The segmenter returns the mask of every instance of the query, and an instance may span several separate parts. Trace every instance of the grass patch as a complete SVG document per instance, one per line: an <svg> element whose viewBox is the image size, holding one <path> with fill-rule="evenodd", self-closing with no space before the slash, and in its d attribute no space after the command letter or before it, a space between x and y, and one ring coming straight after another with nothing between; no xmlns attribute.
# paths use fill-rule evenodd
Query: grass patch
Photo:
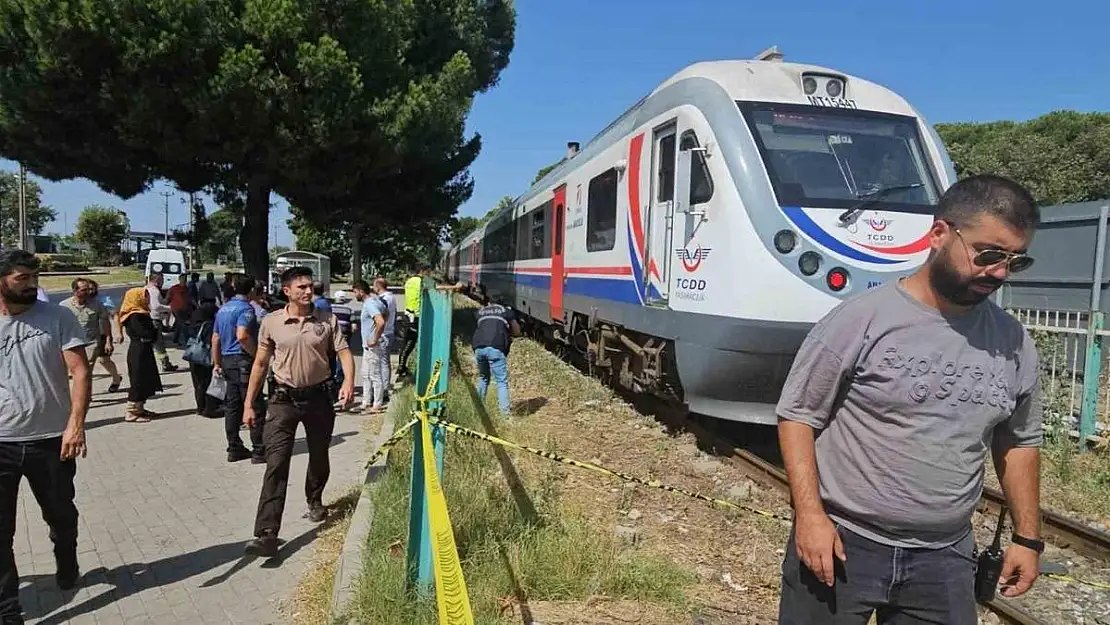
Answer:
<svg viewBox="0 0 1110 625"><path fill-rule="evenodd" d="M361 491L359 486L354 486L330 506L329 517L313 541L315 549L314 555L299 583L287 611L291 621L299 625L325 625L331 621L331 602L336 566Z"/></svg>
<svg viewBox="0 0 1110 625"><path fill-rule="evenodd" d="M87 277L96 281L103 288L112 285L135 283L140 283L144 281L143 270L130 267L111 268L107 273L89 273L81 275L55 276L42 276L39 280L40 286L47 291L60 290L67 290L71 288L72 281L80 277Z"/></svg>
<svg viewBox="0 0 1110 625"><path fill-rule="evenodd" d="M1075 442L1060 437L1046 441L1043 457L1045 466L1042 472L1045 495L1042 505L1049 508L1069 511L1095 522L1110 526L1110 450L1101 449L1080 453Z"/></svg>
<svg viewBox="0 0 1110 625"><path fill-rule="evenodd" d="M445 476L443 481L456 539L465 572L477 624L500 623L503 607L512 599L528 601L577 600L598 596L654 603L678 610L686 605L685 589L696 581L694 576L664 559L642 553L607 531L592 527L584 515L561 502L559 464L507 455L488 444L448 434L445 445ZM391 452L388 469L372 494L375 518L365 544L363 567L349 613L358 622L379 625L411 625L436 622L434 602L410 598L403 592L411 445L408 439ZM468 372L452 364L447 404L451 419L462 426L486 432L489 414L473 400ZM412 402L410 393L399 393L395 400L405 415ZM498 420L492 426L509 438L518 432ZM462 355L469 351L456 343L455 348ZM566 397L572 403L582 397ZM557 380L545 380L554 387Z"/></svg>

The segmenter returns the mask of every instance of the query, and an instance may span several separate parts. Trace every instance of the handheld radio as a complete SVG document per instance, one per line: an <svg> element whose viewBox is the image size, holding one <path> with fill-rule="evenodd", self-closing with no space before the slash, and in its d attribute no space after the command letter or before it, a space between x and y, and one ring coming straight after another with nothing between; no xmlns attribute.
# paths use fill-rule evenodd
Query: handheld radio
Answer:
<svg viewBox="0 0 1110 625"><path fill-rule="evenodd" d="M1003 506L1000 512L995 534L992 544L979 555L975 577L975 595L978 602L986 602L994 599L1003 564L1003 553L1001 547L1001 536L1005 523L1006 506Z"/></svg>

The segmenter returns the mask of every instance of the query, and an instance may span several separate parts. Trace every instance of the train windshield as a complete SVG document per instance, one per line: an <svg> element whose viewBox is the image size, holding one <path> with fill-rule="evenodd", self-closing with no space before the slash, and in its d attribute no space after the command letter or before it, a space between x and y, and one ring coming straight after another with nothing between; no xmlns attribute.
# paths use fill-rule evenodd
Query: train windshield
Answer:
<svg viewBox="0 0 1110 625"><path fill-rule="evenodd" d="M932 214L938 199L936 180L925 153L915 118L853 109L828 109L811 106L758 102L737 102L755 138L780 204L818 208L849 208L868 198L874 198L869 207L880 210Z"/></svg>

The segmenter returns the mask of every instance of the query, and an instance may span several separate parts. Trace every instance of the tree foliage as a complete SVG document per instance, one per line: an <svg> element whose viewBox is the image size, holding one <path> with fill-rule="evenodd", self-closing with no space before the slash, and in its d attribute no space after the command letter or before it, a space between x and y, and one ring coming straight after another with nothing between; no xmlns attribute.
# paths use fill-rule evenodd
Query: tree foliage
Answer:
<svg viewBox="0 0 1110 625"><path fill-rule="evenodd" d="M242 223L242 214L235 208L221 208L206 217L206 226L208 230L208 237L200 246L202 261L208 263L214 263L218 257L225 256L230 260L237 260L239 256L236 244L241 233ZM265 272L262 277L269 275Z"/></svg>
<svg viewBox="0 0 1110 625"><path fill-rule="evenodd" d="M103 263L114 261L120 252L120 244L128 235L130 231L130 224L126 215L114 207L107 207L93 204L85 207L79 216L75 233L75 239L89 246L90 251L95 261Z"/></svg>
<svg viewBox="0 0 1110 625"><path fill-rule="evenodd" d="M936 128L949 151L958 175L964 177L979 173L994 173L1012 178L1028 187L1039 203L1047 205L1110 198L1110 113L1082 113L1071 111L1056 111L1026 122L1006 122L938 124Z"/></svg>
<svg viewBox="0 0 1110 625"><path fill-rule="evenodd" d="M565 162L566 158L562 158L562 159L539 169L536 174L531 184L536 184L549 173L564 162Z"/></svg>
<svg viewBox="0 0 1110 625"><path fill-rule="evenodd" d="M450 225L450 241L451 245L456 245L476 229L482 223L482 219L477 217L463 216L454 218Z"/></svg>
<svg viewBox="0 0 1110 625"><path fill-rule="evenodd" d="M15 246L18 238L19 177L18 172L0 171L0 243L4 246ZM26 179L25 186L26 227L28 235L40 234L46 225L56 218L57 212L41 202L42 188L31 179Z"/></svg>
<svg viewBox="0 0 1110 625"><path fill-rule="evenodd" d="M243 207L239 244L248 271L261 275L266 269L269 197L275 191L306 210L306 216L321 226L334 218L349 222L373 221L375 216L433 216L442 205L391 201L418 183L457 181L477 153L479 138L463 139L463 129L473 95L494 86L513 46L515 16L510 0L410 0L394 2L284 0L246 0L239 2L136 0L0 0L0 129L0 155L25 163L32 172L52 180L87 177L108 191L129 199L162 177L184 190L240 195Z"/></svg>

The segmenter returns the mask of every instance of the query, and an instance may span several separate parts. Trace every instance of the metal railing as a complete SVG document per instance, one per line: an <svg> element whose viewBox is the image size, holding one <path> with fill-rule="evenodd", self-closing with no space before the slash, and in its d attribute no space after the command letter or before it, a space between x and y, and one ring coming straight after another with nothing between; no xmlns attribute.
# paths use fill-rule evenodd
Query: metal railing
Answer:
<svg viewBox="0 0 1110 625"><path fill-rule="evenodd" d="M1110 382L1107 375L1107 355L1101 349L1103 342L1110 332L1102 327L1102 313L1086 311L1042 310L1018 308L1009 310L1031 333L1037 344L1046 430L1051 433L1062 432L1077 438L1082 435L1086 442L1099 442L1109 434L1107 425L1110 421Z"/></svg>

